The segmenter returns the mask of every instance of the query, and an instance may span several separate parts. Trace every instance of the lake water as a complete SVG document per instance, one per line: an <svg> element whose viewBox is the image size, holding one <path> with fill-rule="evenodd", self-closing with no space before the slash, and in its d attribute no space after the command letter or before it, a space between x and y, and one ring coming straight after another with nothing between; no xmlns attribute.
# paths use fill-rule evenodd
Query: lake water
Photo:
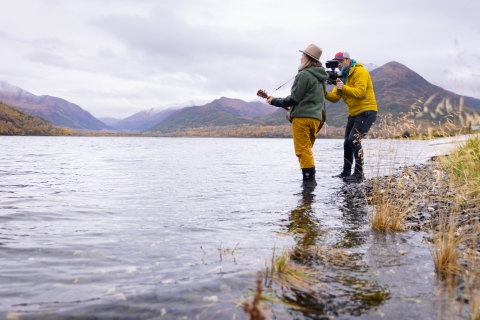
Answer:
<svg viewBox="0 0 480 320"><path fill-rule="evenodd" d="M373 232L368 226L365 213L355 204L345 202L339 194L344 182L331 177L342 169L343 140L317 140L314 150L318 185L313 194L306 196L300 191L301 175L291 139L148 138L110 137L0 137L0 319L219 319L246 318L239 303L247 297L258 272L264 269L273 253L299 244L289 230L293 219L300 214L307 219L307 227L330 231L324 242L353 254L361 260L362 268L343 272L353 279L359 279L387 293L379 305L357 304L349 294L332 298L333 309L317 316L274 304L272 308L279 318L318 318L335 314L342 318L385 319L436 318L437 303L433 292L436 284L432 260L420 233L412 232L387 235ZM382 174L396 166L426 161L424 142L393 142L369 140L364 143L367 159L366 176Z"/></svg>

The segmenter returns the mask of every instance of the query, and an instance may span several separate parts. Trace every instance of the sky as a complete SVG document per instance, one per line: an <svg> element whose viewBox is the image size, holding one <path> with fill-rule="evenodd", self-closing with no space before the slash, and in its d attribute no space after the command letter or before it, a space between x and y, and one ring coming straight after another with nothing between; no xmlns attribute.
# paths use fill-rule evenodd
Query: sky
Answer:
<svg viewBox="0 0 480 320"><path fill-rule="evenodd" d="M2 16L0 20L0 79L36 95L56 96L77 104L97 117L124 118L143 110L196 99L213 100L223 96L248 101L255 100L258 88L270 92L296 75L302 50L312 43L323 48L322 62L329 60L339 51L348 51L355 60L380 66L391 61L397 61L418 73L429 82L460 94L480 98L480 24L478 20L480 0L408 0L400 1L380 0L334 1L312 0L283 1L257 0L230 1L190 0L163 1L158 0L1 0ZM272 95L288 96L291 81Z"/></svg>

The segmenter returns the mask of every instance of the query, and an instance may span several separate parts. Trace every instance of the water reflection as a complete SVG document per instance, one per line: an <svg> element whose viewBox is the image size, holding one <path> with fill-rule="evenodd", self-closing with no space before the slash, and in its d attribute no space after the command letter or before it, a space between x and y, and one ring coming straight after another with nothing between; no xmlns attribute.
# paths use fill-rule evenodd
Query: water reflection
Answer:
<svg viewBox="0 0 480 320"><path fill-rule="evenodd" d="M367 210L364 204L358 199L347 197L344 200L340 210L342 213L342 227L339 232L340 234L337 241L334 246L340 248L354 248L362 246L366 241L368 234L368 229L364 228L368 225L368 217ZM346 193L344 186L341 193L344 194Z"/></svg>
<svg viewBox="0 0 480 320"><path fill-rule="evenodd" d="M320 221L315 216L315 212L312 206L315 198L315 194L307 191L304 191L297 207L291 211L289 218L290 222L287 229L292 233L296 246L300 246L302 247L315 245L321 233Z"/></svg>
<svg viewBox="0 0 480 320"><path fill-rule="evenodd" d="M382 305L384 301L389 299L389 292L386 287L380 285L369 277L370 272L368 267L363 260L363 253L351 253L344 249L358 247L365 243L368 236L364 228L368 221L365 208L347 200L343 205L341 218L342 222L341 227L330 234L325 227L326 223L318 218L321 214L316 203L317 195L313 193L303 192L297 205L289 214L287 229L295 241L295 246L280 259L283 268L271 277L274 283L279 284L279 289L273 285L272 289L283 303L291 307L286 309L292 318L325 319L332 317L349 315L358 316L375 307ZM334 239L333 246L327 245L326 237ZM289 266L289 257L294 264Z"/></svg>

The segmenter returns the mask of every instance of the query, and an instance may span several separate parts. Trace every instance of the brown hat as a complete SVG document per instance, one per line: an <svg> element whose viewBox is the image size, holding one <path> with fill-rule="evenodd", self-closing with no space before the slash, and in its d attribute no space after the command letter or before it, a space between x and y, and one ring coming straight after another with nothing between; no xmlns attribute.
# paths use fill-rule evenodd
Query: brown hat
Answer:
<svg viewBox="0 0 480 320"><path fill-rule="evenodd" d="M302 52L317 61L319 61L320 58L322 53L322 49L319 47L313 44L311 44L304 50L300 50L298 51Z"/></svg>

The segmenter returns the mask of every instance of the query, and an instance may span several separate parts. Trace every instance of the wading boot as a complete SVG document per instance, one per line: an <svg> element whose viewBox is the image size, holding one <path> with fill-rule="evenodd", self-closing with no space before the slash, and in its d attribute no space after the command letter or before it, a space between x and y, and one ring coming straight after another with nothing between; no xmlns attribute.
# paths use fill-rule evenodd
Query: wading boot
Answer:
<svg viewBox="0 0 480 320"><path fill-rule="evenodd" d="M355 173L347 177L343 178L344 181L348 183L357 183L361 182L366 179L365 178L363 174L364 173L356 172Z"/></svg>
<svg viewBox="0 0 480 320"><path fill-rule="evenodd" d="M317 185L315 178L315 172L316 174L315 167L311 167L313 168L303 168L302 170L303 180L302 187L305 189L313 190Z"/></svg>
<svg viewBox="0 0 480 320"><path fill-rule="evenodd" d="M360 155L358 158L355 158L355 166L354 173L350 176L344 178L343 180L348 183L357 183L361 182L366 179L365 178L363 174L363 159Z"/></svg>
<svg viewBox="0 0 480 320"><path fill-rule="evenodd" d="M334 178L340 178L342 179L350 176L350 172L348 172L344 170L344 172L343 170L340 174L332 176Z"/></svg>

